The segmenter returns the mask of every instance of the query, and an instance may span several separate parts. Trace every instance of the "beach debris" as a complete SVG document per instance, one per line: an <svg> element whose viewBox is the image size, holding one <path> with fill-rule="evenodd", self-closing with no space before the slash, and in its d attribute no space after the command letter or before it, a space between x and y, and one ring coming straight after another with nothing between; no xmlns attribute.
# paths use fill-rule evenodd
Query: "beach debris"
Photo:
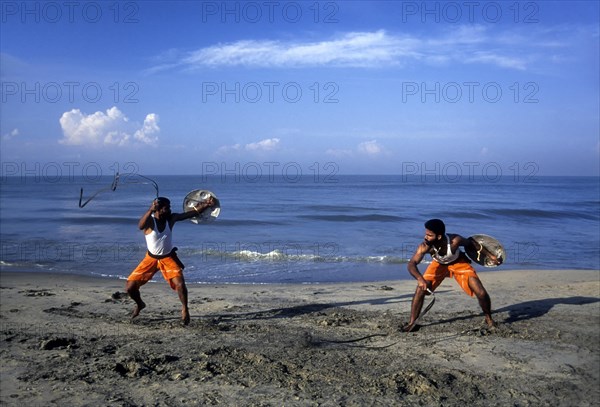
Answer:
<svg viewBox="0 0 600 407"><path fill-rule="evenodd" d="M179 372L174 374L173 373L172 379L175 380L182 380L186 379L189 375L185 373L181 373Z"/></svg>
<svg viewBox="0 0 600 407"><path fill-rule="evenodd" d="M128 299L129 297L129 296L126 292L122 292L116 291L118 292L114 292L111 296L112 299L117 300Z"/></svg>
<svg viewBox="0 0 600 407"><path fill-rule="evenodd" d="M56 295L56 294L46 289L42 289L38 290L29 289L27 290L19 291L19 293L21 293L29 297L35 297L52 296Z"/></svg>
<svg viewBox="0 0 600 407"><path fill-rule="evenodd" d="M47 350L60 349L69 348L76 344L76 340L72 338L50 338L52 339L45 340L41 342L40 347L41 350Z"/></svg>

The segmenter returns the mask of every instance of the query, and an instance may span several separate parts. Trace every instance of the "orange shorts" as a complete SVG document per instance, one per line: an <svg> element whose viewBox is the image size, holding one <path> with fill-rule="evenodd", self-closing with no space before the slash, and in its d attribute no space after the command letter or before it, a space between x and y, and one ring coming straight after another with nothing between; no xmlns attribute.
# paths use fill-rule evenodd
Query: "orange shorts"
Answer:
<svg viewBox="0 0 600 407"><path fill-rule="evenodd" d="M160 270L164 278L170 285L173 290L176 286L172 283L171 279L175 277L183 277L183 266L175 254L161 259L152 258L147 252L144 258L128 277L126 281L140 281L142 285L151 280L156 272Z"/></svg>
<svg viewBox="0 0 600 407"><path fill-rule="evenodd" d="M474 269L470 264L471 263L461 261L447 265L441 264L434 260L433 260L426 270L423 276L424 279L432 282L432 290L436 289L446 277L453 277L461 287L466 294L473 296L474 294L470 287L468 281L470 277L478 277Z"/></svg>

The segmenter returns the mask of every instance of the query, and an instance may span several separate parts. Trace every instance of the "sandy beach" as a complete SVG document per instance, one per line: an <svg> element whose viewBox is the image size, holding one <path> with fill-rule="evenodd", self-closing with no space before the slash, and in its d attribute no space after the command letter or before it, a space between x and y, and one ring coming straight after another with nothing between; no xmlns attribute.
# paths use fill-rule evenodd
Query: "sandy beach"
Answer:
<svg viewBox="0 0 600 407"><path fill-rule="evenodd" d="M1 405L6 406L171 406L194 405L250 406L548 406L600 406L600 271L559 270L555 271L496 271L479 273L491 296L497 328L487 329L476 299L464 295L453 280L446 280L436 292L436 302L417 332L406 334L398 330L408 320L410 303L415 286L414 280L348 284L290 285L190 285L189 292L192 321L186 328L180 324L180 304L175 293L162 281L146 285L141 292L148 307L132 322L129 317L134 305L124 292L124 281L57 274L1 273Z"/></svg>

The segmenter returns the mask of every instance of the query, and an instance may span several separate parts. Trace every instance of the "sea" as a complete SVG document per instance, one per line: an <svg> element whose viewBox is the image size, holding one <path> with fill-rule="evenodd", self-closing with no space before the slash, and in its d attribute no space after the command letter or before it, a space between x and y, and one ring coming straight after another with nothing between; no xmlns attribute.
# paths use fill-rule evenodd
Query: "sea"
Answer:
<svg viewBox="0 0 600 407"><path fill-rule="evenodd" d="M448 178L399 175L261 176L214 175L144 176L128 174L115 183L112 175L93 178L21 176L3 177L0 184L0 272L49 272L125 279L143 257L146 251L143 233L137 227L138 220L158 194L171 199L173 212L183 212L183 198L191 191L199 189L211 191L220 201L221 213L213 222L195 224L188 220L176 223L173 237L180 258L186 266L185 276L187 283L264 284L285 283L370 282L410 279L406 265L424 236L424 222L431 218L440 218L446 223L447 231L467 237L477 233L491 235L503 244L508 258L497 268L474 267L480 272L493 272L497 270L600 269L600 179L596 177L462 177ZM420 266L422 272L431 259L427 257ZM162 280L159 272L154 280Z"/></svg>

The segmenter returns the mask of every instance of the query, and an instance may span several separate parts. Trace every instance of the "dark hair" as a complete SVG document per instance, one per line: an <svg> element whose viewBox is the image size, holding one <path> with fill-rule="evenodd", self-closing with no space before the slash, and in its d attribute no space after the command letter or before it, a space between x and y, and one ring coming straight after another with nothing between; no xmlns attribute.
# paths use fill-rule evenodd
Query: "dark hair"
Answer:
<svg viewBox="0 0 600 407"><path fill-rule="evenodd" d="M168 198L164 197L160 197L156 198L156 200L158 202L159 206L159 207L170 206L170 201Z"/></svg>
<svg viewBox="0 0 600 407"><path fill-rule="evenodd" d="M425 228L433 232L437 235L444 235L445 233L445 225L443 221L439 219L431 219L426 222L425 223Z"/></svg>

